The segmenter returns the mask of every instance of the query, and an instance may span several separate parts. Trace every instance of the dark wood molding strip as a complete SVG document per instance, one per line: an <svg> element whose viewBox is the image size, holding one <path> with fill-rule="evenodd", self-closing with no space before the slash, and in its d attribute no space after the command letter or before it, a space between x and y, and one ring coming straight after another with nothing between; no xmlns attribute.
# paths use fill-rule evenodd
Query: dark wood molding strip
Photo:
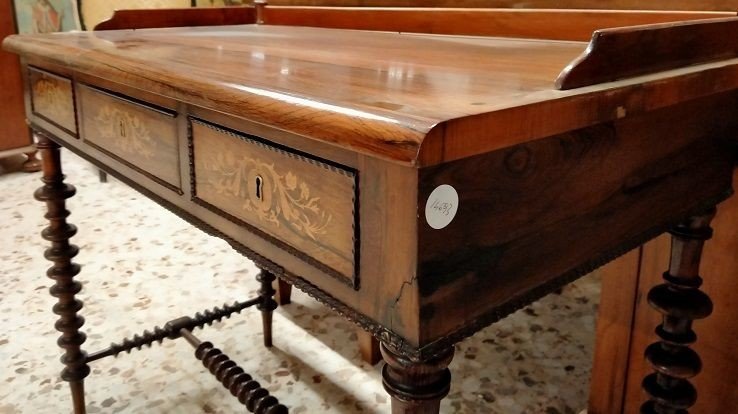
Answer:
<svg viewBox="0 0 738 414"><path fill-rule="evenodd" d="M698 19L705 19L735 15L736 13L652 11L631 10L627 12L608 10L525 9L485 8L474 9L405 7L363 7L359 8L343 7L329 7L273 6L267 5L264 9L264 24L363 30L454 35L485 36L577 41L588 41L594 31L607 27L620 27Z"/></svg>
<svg viewBox="0 0 738 414"><path fill-rule="evenodd" d="M150 28L208 26L231 25L256 23L256 10L252 7L217 7L213 8L152 9L136 10L116 10L111 18L98 24L94 27L94 31L105 30L139 29Z"/></svg>

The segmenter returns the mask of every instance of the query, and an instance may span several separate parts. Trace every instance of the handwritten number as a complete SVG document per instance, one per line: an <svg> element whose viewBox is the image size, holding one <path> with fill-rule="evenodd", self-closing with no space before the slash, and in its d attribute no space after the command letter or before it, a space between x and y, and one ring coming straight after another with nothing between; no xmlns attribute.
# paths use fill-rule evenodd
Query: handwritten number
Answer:
<svg viewBox="0 0 738 414"><path fill-rule="evenodd" d="M452 212L454 208L453 203L445 202L441 201L435 198L431 205L431 209L445 216L449 216Z"/></svg>

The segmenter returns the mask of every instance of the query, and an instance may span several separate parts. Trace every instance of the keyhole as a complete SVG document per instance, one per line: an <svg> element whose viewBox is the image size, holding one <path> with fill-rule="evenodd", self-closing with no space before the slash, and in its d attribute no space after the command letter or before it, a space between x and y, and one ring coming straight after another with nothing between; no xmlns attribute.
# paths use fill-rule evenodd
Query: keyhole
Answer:
<svg viewBox="0 0 738 414"><path fill-rule="evenodd" d="M119 120L119 124L120 136L124 138L126 137L125 125L123 120Z"/></svg>
<svg viewBox="0 0 738 414"><path fill-rule="evenodd" d="M258 176L256 176L255 181L255 188L256 196L258 199L263 201L263 181L262 177Z"/></svg>

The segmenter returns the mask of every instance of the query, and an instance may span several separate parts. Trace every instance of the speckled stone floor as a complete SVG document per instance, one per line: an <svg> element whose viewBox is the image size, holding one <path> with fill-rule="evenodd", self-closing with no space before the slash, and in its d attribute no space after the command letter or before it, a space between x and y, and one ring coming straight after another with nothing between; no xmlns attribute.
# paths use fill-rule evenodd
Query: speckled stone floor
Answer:
<svg viewBox="0 0 738 414"><path fill-rule="evenodd" d="M84 268L78 279L85 283L80 297L85 303L87 350L97 350L112 342L178 316L253 295L257 287L255 266L230 249L226 243L204 234L117 181L99 184L96 169L65 151L64 162L68 181L76 186L79 194L69 201L70 221L80 227L74 242L82 248L77 260ZM516 313L459 344L451 369L454 380L450 395L442 402L443 413L577 413L586 406L600 278L594 274ZM202 338L213 341L291 408L291 413L389 413L389 401L381 385L379 366L372 367L360 361L353 325L297 291L292 304L275 312L275 347L269 351L261 346L260 314L252 308L229 320L196 332ZM56 345L55 316L50 311L54 301L47 292L52 282L43 275L48 264L42 257L45 244L38 234L45 225L42 205L31 198L32 191L39 186L39 175L14 172L18 159L0 159L0 413L62 413L71 410L68 388L58 377L60 351ZM86 385L89 413L223 413L244 412L191 355L191 347L180 340L96 363Z"/></svg>

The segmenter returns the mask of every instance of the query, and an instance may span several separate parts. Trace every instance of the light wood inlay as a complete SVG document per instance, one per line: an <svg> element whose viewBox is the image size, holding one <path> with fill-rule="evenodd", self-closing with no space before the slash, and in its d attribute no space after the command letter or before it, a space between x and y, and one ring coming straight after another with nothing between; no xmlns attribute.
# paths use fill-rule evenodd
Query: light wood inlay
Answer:
<svg viewBox="0 0 738 414"><path fill-rule="evenodd" d="M31 88L32 107L34 114L42 117L59 127L75 135L77 131L74 106L74 100L72 80L58 76L48 72L31 67L29 70L29 76Z"/></svg>
<svg viewBox="0 0 738 414"><path fill-rule="evenodd" d="M108 152L136 168L141 170L157 181L175 189L180 189L180 179L176 114L168 110L142 104L81 84L78 90L82 112L82 129L84 140Z"/></svg>
<svg viewBox="0 0 738 414"><path fill-rule="evenodd" d="M355 172L276 147L244 135L196 120L192 120L192 137L195 178L193 193L198 199L262 231L295 249L294 254L304 254L333 270L339 276L354 284L355 264Z"/></svg>

